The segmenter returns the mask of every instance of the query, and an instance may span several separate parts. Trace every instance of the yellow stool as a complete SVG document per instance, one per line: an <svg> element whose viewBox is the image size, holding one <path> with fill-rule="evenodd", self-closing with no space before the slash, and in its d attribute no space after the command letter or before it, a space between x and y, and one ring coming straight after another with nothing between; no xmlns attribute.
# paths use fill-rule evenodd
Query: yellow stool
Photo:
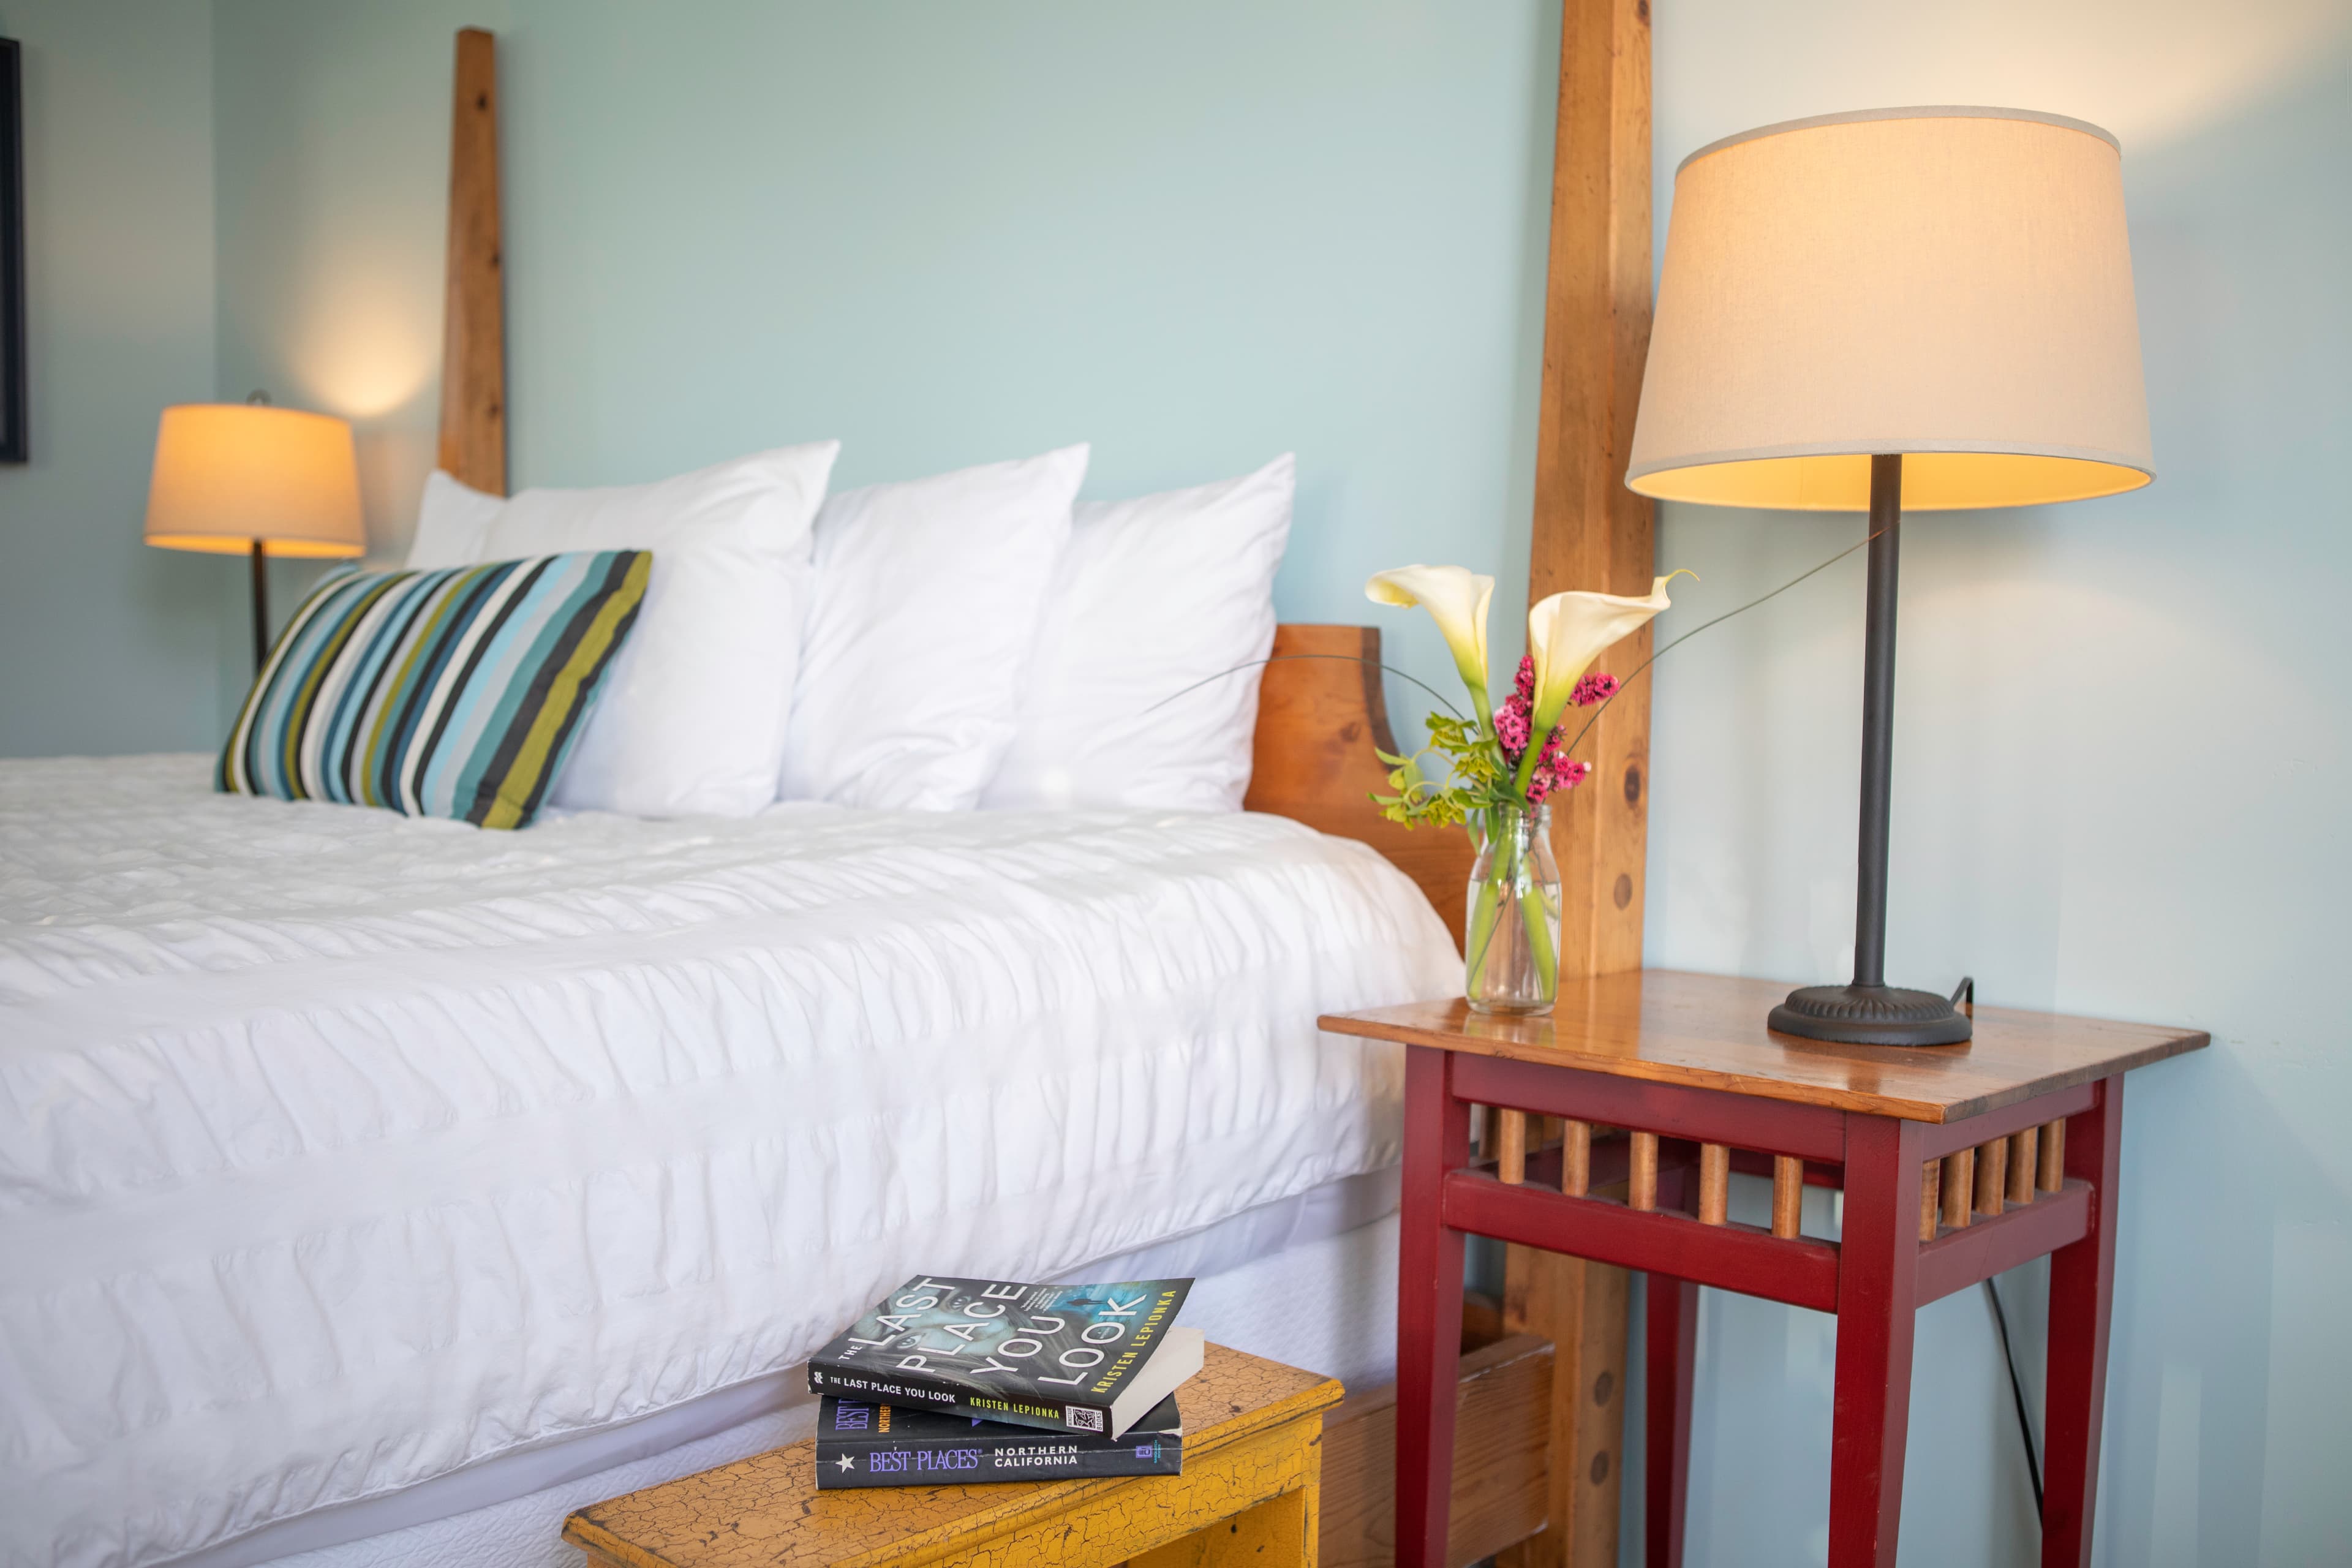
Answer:
<svg viewBox="0 0 2352 1568"><path fill-rule="evenodd" d="M1317 1562L1322 1412L1343 1396L1339 1382L1211 1344L1203 1371L1177 1392L1184 1427L1182 1475L818 1491L812 1439L583 1509L566 1520L562 1534L594 1564L630 1568L861 1568L884 1564L1080 1568L1312 1568Z"/></svg>

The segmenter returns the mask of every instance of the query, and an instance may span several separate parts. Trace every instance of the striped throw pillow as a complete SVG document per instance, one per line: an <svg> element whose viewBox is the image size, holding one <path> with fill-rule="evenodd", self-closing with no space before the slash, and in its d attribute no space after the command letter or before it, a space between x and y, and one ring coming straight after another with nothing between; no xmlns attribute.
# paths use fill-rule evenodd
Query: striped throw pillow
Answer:
<svg viewBox="0 0 2352 1568"><path fill-rule="evenodd" d="M568 552L442 570L357 573L328 579L299 608L257 679L224 750L215 778L220 791L390 807L406 815L451 817L491 828L519 828L530 823L590 710L602 676L631 629L643 598L653 558L647 551Z"/></svg>

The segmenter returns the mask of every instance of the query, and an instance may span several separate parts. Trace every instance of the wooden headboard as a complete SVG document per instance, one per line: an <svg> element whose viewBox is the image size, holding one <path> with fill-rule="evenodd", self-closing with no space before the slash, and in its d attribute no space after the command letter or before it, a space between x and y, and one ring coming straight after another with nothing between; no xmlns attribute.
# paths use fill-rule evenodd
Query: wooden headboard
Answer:
<svg viewBox="0 0 2352 1568"><path fill-rule="evenodd" d="M1412 878L1461 943L1473 851L1466 832L1457 828L1409 830L1384 818L1370 797L1375 790L1386 792L1388 768L1375 756L1375 748L1395 754L1398 748L1387 716L1380 671L1381 635L1375 627L1335 625L1286 625L1277 627L1273 661L1264 668L1246 809L1292 817L1322 832L1368 843Z"/></svg>

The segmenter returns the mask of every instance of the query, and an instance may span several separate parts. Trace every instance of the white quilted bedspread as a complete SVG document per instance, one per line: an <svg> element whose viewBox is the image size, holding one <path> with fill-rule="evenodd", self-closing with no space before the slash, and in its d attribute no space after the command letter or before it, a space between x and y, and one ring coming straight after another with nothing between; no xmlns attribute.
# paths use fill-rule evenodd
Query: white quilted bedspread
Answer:
<svg viewBox="0 0 2352 1568"><path fill-rule="evenodd" d="M215 796L203 757L0 763L0 1547L10 1565L153 1563L299 1512L393 1489L490 1456L620 1420L793 1363L916 1268L1036 1279L1396 1160L1400 1066L1392 1053L1316 1032L1317 1013L1443 993L1459 980L1445 932L1413 887L1370 850L1265 816L883 815L796 805L749 821L646 822L584 815L505 835L359 808Z"/></svg>

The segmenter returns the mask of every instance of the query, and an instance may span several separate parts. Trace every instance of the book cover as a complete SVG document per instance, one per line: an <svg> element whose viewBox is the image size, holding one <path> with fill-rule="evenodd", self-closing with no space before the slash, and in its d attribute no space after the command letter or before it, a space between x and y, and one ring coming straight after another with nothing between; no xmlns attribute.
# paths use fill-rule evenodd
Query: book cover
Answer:
<svg viewBox="0 0 2352 1568"><path fill-rule="evenodd" d="M1175 1400L1166 1397L1121 1437L1045 1430L928 1410L857 1402L827 1395L822 1402L816 1444L816 1472L819 1489L1025 1481L1063 1478L1181 1474L1182 1432Z"/></svg>
<svg viewBox="0 0 2352 1568"><path fill-rule="evenodd" d="M858 1402L940 1412L1047 1429L1118 1436L1200 1368L1203 1348L1200 1332L1172 1326L1192 1281L1167 1279L1060 1286L919 1275L809 1359L810 1389Z"/></svg>

